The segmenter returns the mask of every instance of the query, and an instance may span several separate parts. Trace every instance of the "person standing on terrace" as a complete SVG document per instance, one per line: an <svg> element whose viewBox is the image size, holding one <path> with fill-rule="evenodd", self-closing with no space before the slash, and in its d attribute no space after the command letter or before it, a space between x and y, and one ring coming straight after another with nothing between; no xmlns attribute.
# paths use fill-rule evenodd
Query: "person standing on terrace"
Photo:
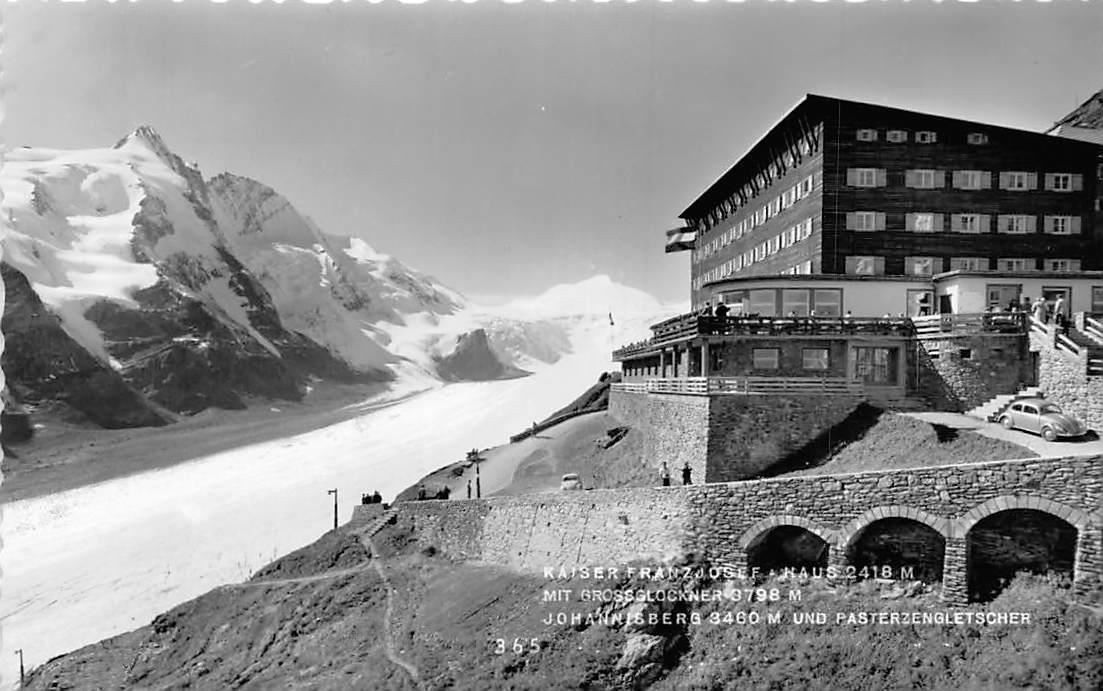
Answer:
<svg viewBox="0 0 1103 691"><path fill-rule="evenodd" d="M1034 319L1044 324L1048 322L1048 310L1046 300L1039 298L1033 305L1032 311Z"/></svg>
<svg viewBox="0 0 1103 691"><path fill-rule="evenodd" d="M670 471L667 464L664 460L660 466L660 476L662 487L670 486Z"/></svg>

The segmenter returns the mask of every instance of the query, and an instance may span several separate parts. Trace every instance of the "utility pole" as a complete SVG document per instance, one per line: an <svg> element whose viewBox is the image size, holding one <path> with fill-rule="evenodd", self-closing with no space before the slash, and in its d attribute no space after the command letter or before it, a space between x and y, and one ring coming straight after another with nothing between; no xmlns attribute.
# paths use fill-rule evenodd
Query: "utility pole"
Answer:
<svg viewBox="0 0 1103 691"><path fill-rule="evenodd" d="M480 469L479 465L482 460L478 453L478 449L473 449L472 453L475 464L476 472L476 498L481 498L481 482Z"/></svg>
<svg viewBox="0 0 1103 691"><path fill-rule="evenodd" d="M327 494L332 494L334 499L333 512L333 529L336 531L338 527L338 491L336 488L329 490L328 489Z"/></svg>
<svg viewBox="0 0 1103 691"><path fill-rule="evenodd" d="M19 656L20 664L20 688L23 688L25 683L25 676L23 654L23 649L18 649L14 652Z"/></svg>

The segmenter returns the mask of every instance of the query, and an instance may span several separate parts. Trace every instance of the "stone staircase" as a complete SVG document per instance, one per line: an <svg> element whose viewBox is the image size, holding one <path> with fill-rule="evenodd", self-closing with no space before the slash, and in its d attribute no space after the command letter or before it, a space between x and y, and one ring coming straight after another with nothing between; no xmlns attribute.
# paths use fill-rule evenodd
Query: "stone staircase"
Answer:
<svg viewBox="0 0 1103 691"><path fill-rule="evenodd" d="M965 412L966 415L987 421L996 421L1001 413L1016 399L1027 397L1043 396L1037 386L1023 387L1018 393L999 395L979 406Z"/></svg>

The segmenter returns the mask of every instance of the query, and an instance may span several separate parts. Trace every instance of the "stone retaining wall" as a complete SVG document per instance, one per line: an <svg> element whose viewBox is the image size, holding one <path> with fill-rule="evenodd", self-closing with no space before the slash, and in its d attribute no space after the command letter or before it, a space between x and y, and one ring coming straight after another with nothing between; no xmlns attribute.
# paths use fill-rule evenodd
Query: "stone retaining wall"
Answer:
<svg viewBox="0 0 1103 691"><path fill-rule="evenodd" d="M966 537L973 525L987 516L1009 509L1035 509L1063 519L1078 529L1075 575L1078 587L1086 589L1103 581L1103 456L1050 459L1028 459L906 470L868 472L829 476L791 477L719 484L549 493L476 500L404 502L395 507L416 525L419 540L457 558L483 560L533 571L543 567L602 566L694 553L711 560L747 565L747 548L776 526L802 526L830 544L830 564L844 563L847 547L873 522L883 518L907 518L928 525L945 538L944 595L951 601L963 601L966 594Z"/></svg>

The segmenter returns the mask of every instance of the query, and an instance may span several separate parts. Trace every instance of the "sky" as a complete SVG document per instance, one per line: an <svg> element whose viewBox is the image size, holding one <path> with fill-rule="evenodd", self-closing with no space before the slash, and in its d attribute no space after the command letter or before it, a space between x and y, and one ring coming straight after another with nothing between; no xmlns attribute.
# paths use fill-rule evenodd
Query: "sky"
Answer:
<svg viewBox="0 0 1103 691"><path fill-rule="evenodd" d="M668 301L689 299L688 253L663 254L664 231L679 225L677 216L806 93L830 95L1041 131L1103 87L1103 12L1097 3L696 3L572 4L556 3L300 4L42 3L22 1L0 7L4 23L4 121L0 133L7 144L68 148L108 147L141 124L152 125L185 161L196 161L207 178L225 170L264 181L330 233L356 236L474 298L503 299L602 274Z"/></svg>

